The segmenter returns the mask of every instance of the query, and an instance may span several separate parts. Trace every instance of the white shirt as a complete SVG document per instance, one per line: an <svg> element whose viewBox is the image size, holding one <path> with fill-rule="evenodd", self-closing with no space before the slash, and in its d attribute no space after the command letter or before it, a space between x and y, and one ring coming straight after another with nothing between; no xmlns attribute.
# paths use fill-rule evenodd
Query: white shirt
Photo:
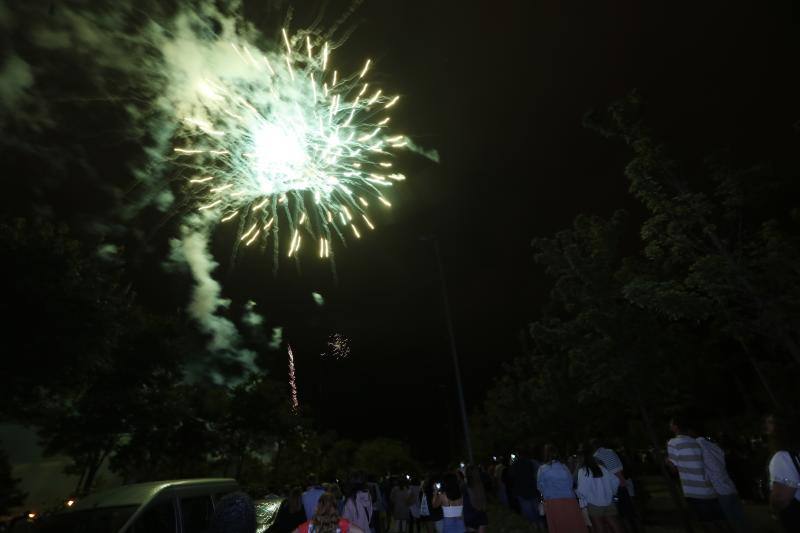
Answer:
<svg viewBox="0 0 800 533"><path fill-rule="evenodd" d="M705 438L700 437L696 439L702 451L703 462L707 479L709 480L715 492L719 495L729 495L738 493L736 488L727 471L725 461L725 456L723 451L716 443L712 442Z"/></svg>
<svg viewBox="0 0 800 533"><path fill-rule="evenodd" d="M711 484L706 475L701 447L694 438L684 435L678 435L667 442L668 460L678 469L684 496L688 498L713 499L717 496Z"/></svg>
<svg viewBox="0 0 800 533"><path fill-rule="evenodd" d="M771 483L777 483L798 489L795 493L795 499L800 501L800 474L794 464L790 455L787 451L778 451L771 459L769 465L769 471Z"/></svg>
<svg viewBox="0 0 800 533"><path fill-rule="evenodd" d="M578 468L576 494L581 501L581 506L584 507L587 503L594 506L605 507L611 505L615 494L619 486L619 478L601 465L602 477L594 477L591 471L583 467Z"/></svg>

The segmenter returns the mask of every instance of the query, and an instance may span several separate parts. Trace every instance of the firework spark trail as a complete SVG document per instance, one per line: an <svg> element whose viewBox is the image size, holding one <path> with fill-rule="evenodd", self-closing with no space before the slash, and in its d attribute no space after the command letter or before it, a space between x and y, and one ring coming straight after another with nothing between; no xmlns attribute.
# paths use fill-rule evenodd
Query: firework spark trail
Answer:
<svg viewBox="0 0 800 533"><path fill-rule="evenodd" d="M299 408L299 404L297 392L294 359L293 353L290 345L287 344L288 348L289 373L289 382L291 393L291 403L293 412L297 412Z"/></svg>
<svg viewBox="0 0 800 533"><path fill-rule="evenodd" d="M309 33L290 34L282 30L280 48L263 52L243 43L229 43L241 68L228 70L226 75L210 74L196 82L196 102L188 108L174 153L179 164L191 172L188 182L199 197L198 209L216 216L220 224L238 218L244 231L238 237L245 246L272 237L275 252L292 258L306 251L324 260L332 257L334 240L344 241L348 235L357 239L376 226L368 211L372 206L382 210L391 206L384 193L395 183L406 177L393 169L393 152L408 146L406 136L389 133L390 113L400 97L387 95L368 81L373 61L367 59L355 73L345 74L334 68L330 44ZM285 237L280 240L281 228L285 227Z"/></svg>

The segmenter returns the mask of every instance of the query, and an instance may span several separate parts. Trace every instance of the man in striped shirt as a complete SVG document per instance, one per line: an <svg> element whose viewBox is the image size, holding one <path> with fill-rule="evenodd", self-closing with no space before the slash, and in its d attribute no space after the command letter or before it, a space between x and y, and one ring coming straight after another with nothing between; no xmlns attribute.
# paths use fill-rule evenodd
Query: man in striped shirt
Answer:
<svg viewBox="0 0 800 533"><path fill-rule="evenodd" d="M707 526L709 531L725 531L724 517L712 484L707 478L701 446L691 435L691 425L684 417L674 416L670 424L670 429L676 436L667 442L668 464L679 476L685 500L698 521Z"/></svg>

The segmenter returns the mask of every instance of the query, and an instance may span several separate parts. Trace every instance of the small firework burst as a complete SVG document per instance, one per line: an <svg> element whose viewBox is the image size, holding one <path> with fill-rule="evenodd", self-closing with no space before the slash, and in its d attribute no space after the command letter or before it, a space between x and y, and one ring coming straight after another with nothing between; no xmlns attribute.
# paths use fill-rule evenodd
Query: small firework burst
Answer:
<svg viewBox="0 0 800 533"><path fill-rule="evenodd" d="M327 350L321 354L321 358L325 359L342 360L346 358L350 355L350 344L349 339L340 334L336 333L329 336L327 342Z"/></svg>

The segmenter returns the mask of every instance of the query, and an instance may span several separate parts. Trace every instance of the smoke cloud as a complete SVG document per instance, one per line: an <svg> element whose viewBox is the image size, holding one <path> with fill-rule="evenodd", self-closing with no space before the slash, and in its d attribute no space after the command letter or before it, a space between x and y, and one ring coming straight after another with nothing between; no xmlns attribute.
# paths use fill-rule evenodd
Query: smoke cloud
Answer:
<svg viewBox="0 0 800 533"><path fill-rule="evenodd" d="M189 314L210 338L208 349L212 355L223 355L238 362L246 373L259 371L255 361L256 353L241 346L242 340L238 330L233 322L220 314L229 308L231 301L222 297L222 287L211 275L218 265L213 258L208 248L209 237L208 226L202 219L195 218L181 228L181 238L171 240L171 259L173 263L184 264L188 267L194 281L191 300L188 306ZM213 371L211 378L218 382L222 381L221 375Z"/></svg>

